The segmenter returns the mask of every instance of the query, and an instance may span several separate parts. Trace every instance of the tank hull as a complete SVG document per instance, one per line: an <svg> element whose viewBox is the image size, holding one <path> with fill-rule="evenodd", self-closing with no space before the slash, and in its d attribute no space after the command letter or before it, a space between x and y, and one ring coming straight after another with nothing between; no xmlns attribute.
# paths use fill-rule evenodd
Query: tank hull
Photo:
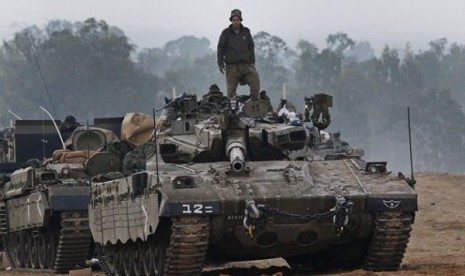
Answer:
<svg viewBox="0 0 465 276"><path fill-rule="evenodd" d="M157 169L154 160L147 163L147 170L153 173L145 174L143 183L133 177L106 182L93 184L93 198L89 207L90 226L95 240L102 246L126 248L127 244L148 244L159 235L173 235L158 232L168 222L173 225L173 221L187 217L195 218L204 223L205 231L209 233L207 244L197 252L207 261L229 261L284 257L290 260L323 252L340 252L342 248L352 248L354 244L362 244L368 248L382 214L410 215L407 228L413 223L413 214L416 210L417 194L404 180L388 174L373 175L365 171L356 160L347 159L330 161L272 161L248 162L246 170L240 173L232 171L228 162L183 165L167 164L160 161L158 181L154 173ZM322 216L334 209L338 197L352 203L344 225L335 225L335 215ZM252 199L257 206L267 206L275 211L255 221L245 220L247 204ZM367 261L368 249L355 257ZM402 231L402 236L409 235L410 230ZM409 238L404 241L405 248ZM321 216L314 218L317 213Z"/></svg>

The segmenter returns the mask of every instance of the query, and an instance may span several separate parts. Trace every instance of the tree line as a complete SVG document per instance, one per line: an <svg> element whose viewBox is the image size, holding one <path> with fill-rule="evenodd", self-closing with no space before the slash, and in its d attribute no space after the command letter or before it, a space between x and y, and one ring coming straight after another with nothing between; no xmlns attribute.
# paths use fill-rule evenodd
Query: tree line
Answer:
<svg viewBox="0 0 465 276"><path fill-rule="evenodd" d="M265 32L259 32L254 35L257 67L261 77L262 87L276 104L281 97L282 86L286 83L288 100L302 104L303 97L323 92L334 96L331 131L340 131L345 139L354 146L364 148L368 160L381 159L389 161L392 169L409 169L407 118L407 106L411 109L414 164L417 170L464 172L465 168L465 116L462 108L465 102L465 45L449 43L445 37L431 41L428 49L414 53L408 44L402 50L386 46L377 57L367 41L356 42L345 33L329 34L323 49L308 41L301 39L293 49L281 38ZM23 118L36 119L47 118L38 107L43 105L59 119L72 114L82 122L97 117L120 116L133 111L151 113L152 108L162 106L166 97L171 97L173 86L178 93L186 92L203 95L211 84L216 83L225 91L225 77L219 73L216 62L216 42L187 35L166 43L163 47L138 49L120 29L103 21L90 18L82 22L71 22L60 20L49 21L44 28L31 26L18 31L10 41L4 41L0 49L0 126L6 126L12 117L6 110L11 110ZM248 93L248 87L241 87L239 92Z"/></svg>

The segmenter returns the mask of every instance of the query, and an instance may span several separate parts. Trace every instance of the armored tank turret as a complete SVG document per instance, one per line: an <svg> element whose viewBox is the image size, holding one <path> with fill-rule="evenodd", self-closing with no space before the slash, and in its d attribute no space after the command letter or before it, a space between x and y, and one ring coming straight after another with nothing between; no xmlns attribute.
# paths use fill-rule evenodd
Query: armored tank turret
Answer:
<svg viewBox="0 0 465 276"><path fill-rule="evenodd" d="M147 142L158 149L147 155L144 167L133 167L133 173L123 178L93 183L89 215L91 232L98 246L101 263L107 275L195 275L201 272L205 263L211 261L232 261L284 257L294 269L317 269L323 267L363 267L369 271L399 270L406 249L417 204L417 196L411 183L402 178L388 173L384 162L367 163L360 158L308 159L312 137L304 125L305 118L289 108L291 103L283 102L278 112L274 112L268 100L251 101L238 98L230 101L218 95L213 100L205 96L199 103L196 96L184 94L168 101L161 118L157 123L155 139ZM320 130L329 125L328 95L321 95L311 108L313 125Z"/></svg>
<svg viewBox="0 0 465 276"><path fill-rule="evenodd" d="M89 180L91 176L86 168L89 162L97 160L106 160L111 163L112 159L103 157L96 151L111 141L119 140L114 133L108 130L95 127L78 127L72 133L66 143L67 148L54 151L52 158L40 162L36 159L30 160L24 164L23 168L16 170L10 175L10 179L2 182L0 188L0 201L3 207L0 214L3 219L1 223L3 245L12 266L16 268L45 269L62 272L84 266L85 262L89 258L91 251L92 239L88 223ZM115 159L114 168L108 163L97 166L94 170L110 166L110 170L118 169L119 160Z"/></svg>

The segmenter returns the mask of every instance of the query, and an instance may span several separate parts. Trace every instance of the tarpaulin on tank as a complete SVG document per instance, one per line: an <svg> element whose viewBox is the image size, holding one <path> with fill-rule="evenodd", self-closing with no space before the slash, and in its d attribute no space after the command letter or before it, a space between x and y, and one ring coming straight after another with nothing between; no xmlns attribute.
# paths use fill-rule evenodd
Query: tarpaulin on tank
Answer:
<svg viewBox="0 0 465 276"><path fill-rule="evenodd" d="M124 118L122 123L121 130L121 139L126 140L132 144L138 146L147 142L153 135L154 124L154 120L152 116L142 113L127 113Z"/></svg>

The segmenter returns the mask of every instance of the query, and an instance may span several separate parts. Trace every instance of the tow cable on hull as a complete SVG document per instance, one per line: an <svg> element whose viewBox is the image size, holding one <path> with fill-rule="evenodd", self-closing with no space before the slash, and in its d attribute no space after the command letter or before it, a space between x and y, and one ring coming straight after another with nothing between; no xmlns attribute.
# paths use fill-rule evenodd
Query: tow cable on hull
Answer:
<svg viewBox="0 0 465 276"><path fill-rule="evenodd" d="M336 197L336 202L334 207L329 210L331 211L313 214L297 214L283 211L265 204L256 204L254 200L250 199L245 199L246 207L244 213L243 226L247 235L253 240L255 230L260 229L260 225L264 225L268 216L276 216L285 217L297 220L318 220L326 218L332 218L334 229L339 236L349 221L348 213L353 204L351 201L347 201L342 197Z"/></svg>

